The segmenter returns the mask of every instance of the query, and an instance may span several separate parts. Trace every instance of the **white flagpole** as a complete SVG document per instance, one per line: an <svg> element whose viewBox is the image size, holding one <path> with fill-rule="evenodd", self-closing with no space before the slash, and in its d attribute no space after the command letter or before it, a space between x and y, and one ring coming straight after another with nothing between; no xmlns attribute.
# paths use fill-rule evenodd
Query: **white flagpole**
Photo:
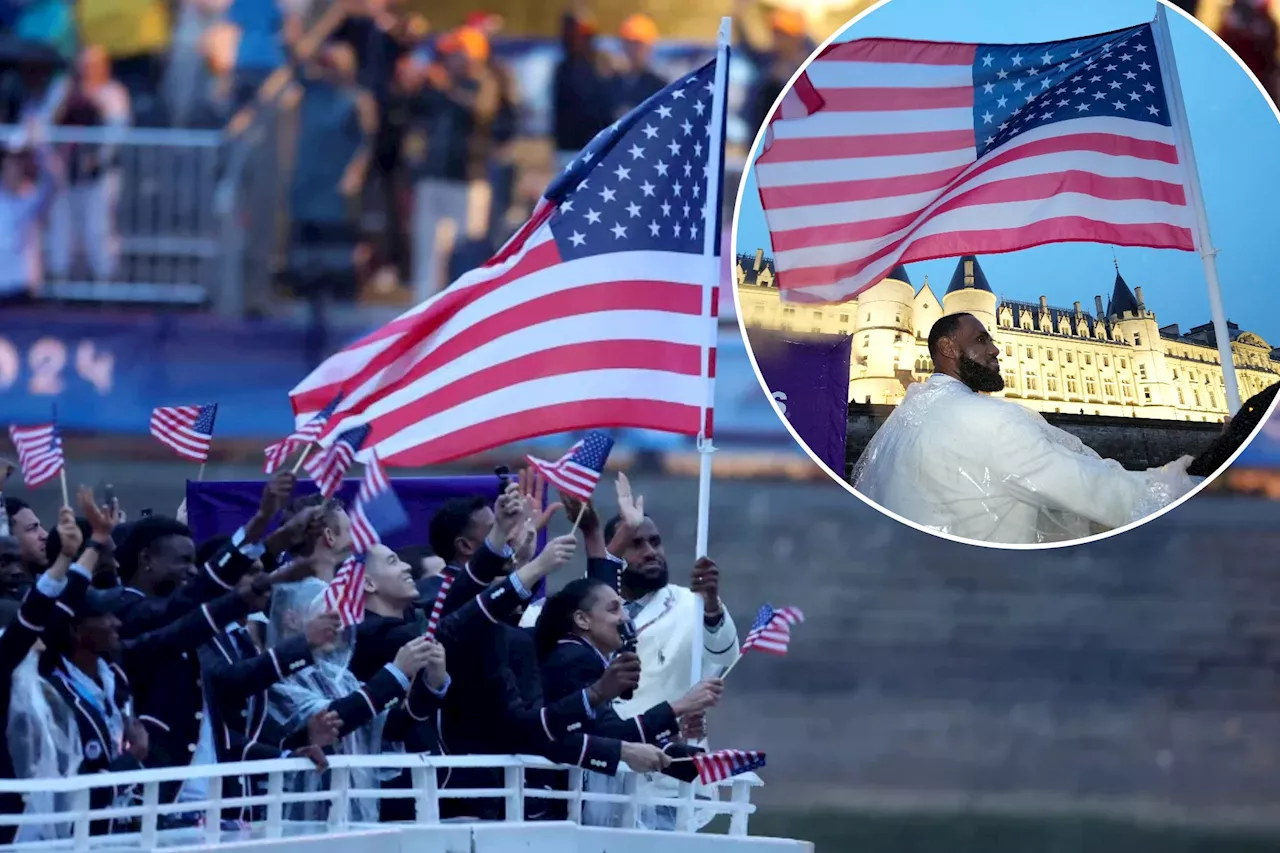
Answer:
<svg viewBox="0 0 1280 853"><path fill-rule="evenodd" d="M721 188L724 169L724 139L727 104L727 79L732 26L732 18L724 17L719 28L709 131L711 149L708 162L708 179L704 220L704 256L708 261L708 274L713 277L704 288L702 310L707 322L707 336L703 343L702 370L706 391L702 422L704 430L714 405L714 378L711 374L712 349L716 343L717 325L713 300L718 297L721 273L717 250L721 234ZM707 557L708 545L712 454L716 451L711 437L703 432L698 437L699 467L699 485L697 512L696 558ZM702 680L703 636L703 611L698 607L691 661L691 685Z"/></svg>
<svg viewBox="0 0 1280 853"><path fill-rule="evenodd" d="M1179 159L1185 170L1184 185L1189 195L1190 208L1195 220L1195 242L1204 266L1212 320L1223 372L1229 415L1234 416L1241 408L1241 399L1236 376L1229 332L1216 267L1217 250L1213 246L1184 103L1182 96L1165 6L1158 3L1157 14L1152 28L1163 82L1170 111Z"/></svg>

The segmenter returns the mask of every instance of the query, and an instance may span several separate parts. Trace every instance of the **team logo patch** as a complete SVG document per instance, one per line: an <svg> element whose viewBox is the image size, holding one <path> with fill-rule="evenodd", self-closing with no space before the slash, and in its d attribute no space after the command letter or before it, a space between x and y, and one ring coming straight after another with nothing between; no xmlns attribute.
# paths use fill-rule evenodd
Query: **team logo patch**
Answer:
<svg viewBox="0 0 1280 853"><path fill-rule="evenodd" d="M96 741L91 741L84 745L84 752L86 759L93 761L99 759L102 755L103 749L100 743Z"/></svg>

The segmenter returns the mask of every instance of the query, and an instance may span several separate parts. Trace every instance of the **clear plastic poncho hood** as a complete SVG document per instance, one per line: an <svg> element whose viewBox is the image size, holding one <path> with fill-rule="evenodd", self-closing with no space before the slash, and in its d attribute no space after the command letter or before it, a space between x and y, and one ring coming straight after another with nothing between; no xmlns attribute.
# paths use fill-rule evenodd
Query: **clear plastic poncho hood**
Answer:
<svg viewBox="0 0 1280 853"><path fill-rule="evenodd" d="M288 733L303 729L312 716L327 709L331 703L361 688L361 682L347 669L354 653L355 627L347 627L334 649L314 652L315 663L279 682L272 688L270 712ZM278 585L272 589L270 617L267 634L268 646L274 646L303 632L306 621L324 609L323 594L327 584L315 577L296 582ZM367 755L380 753L385 717L383 713L364 726L344 733L332 749L335 754ZM349 819L354 822L377 822L379 818L378 801L352 798ZM351 770L351 787L368 790L378 788L381 782L378 770ZM297 773L294 783L299 790L316 791L325 789L324 779L318 772ZM303 814L290 814L291 819L324 820L327 803L312 803L298 807Z"/></svg>
<svg viewBox="0 0 1280 853"><path fill-rule="evenodd" d="M83 759L80 731L74 713L52 686L41 677L38 671L38 654L32 650L11 675L11 690L6 732L6 737L16 779L67 778L76 775ZM25 814L49 814L70 810L72 796L68 794L33 793L25 795ZM69 837L72 827L68 822L54 825L27 825L20 828L16 842Z"/></svg>
<svg viewBox="0 0 1280 853"><path fill-rule="evenodd" d="M1069 541L1114 529L1145 518L1190 491L1201 479L1185 474L1189 456L1146 471L1129 471L1114 460L1104 459L1073 435L1048 423L1040 414L1017 403L976 393L952 377L936 374L927 381L909 386L904 399L873 437L852 471L851 483L858 492L885 509L928 528L971 540L1009 544L1031 544Z"/></svg>

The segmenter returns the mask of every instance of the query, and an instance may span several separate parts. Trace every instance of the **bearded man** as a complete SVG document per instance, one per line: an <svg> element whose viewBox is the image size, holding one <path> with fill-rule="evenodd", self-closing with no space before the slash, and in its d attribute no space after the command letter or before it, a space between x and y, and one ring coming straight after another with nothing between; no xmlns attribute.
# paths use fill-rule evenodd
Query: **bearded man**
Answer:
<svg viewBox="0 0 1280 853"><path fill-rule="evenodd" d="M1115 460L1104 459L1071 434L1050 425L1041 415L1019 404L987 395L1004 389L998 349L984 325L971 314L945 315L932 326L927 344L936 369L926 382L910 385L904 399L877 432L855 466L851 481L858 492L888 511L933 530L978 542L1032 544L1076 539L1136 522L1186 494L1200 480L1186 474L1190 456L1147 471L1127 471Z"/></svg>

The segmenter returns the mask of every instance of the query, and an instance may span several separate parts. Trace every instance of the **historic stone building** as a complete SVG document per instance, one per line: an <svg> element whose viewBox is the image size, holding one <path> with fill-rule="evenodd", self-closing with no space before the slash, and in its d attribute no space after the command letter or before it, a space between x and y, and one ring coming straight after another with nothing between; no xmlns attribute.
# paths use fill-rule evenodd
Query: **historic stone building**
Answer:
<svg viewBox="0 0 1280 853"><path fill-rule="evenodd" d="M975 256L962 257L940 299L926 277L917 291L903 266L849 303L821 306L782 304L775 286L771 261L760 253L738 256L736 271L741 316L747 326L792 332L853 335L850 401L896 405L910 383L924 380L934 369L927 350L927 335L933 323L946 313L969 312L990 328L999 347L1006 386L1001 395L1043 412L1221 422L1227 412L1223 377L1212 323L1182 332L1177 325L1159 326L1155 313L1145 304L1141 287L1131 289L1117 269L1111 299L1104 309L1102 296L1094 296L1093 312L1086 312L1078 301L1070 308L1050 307L1044 297L1032 303L998 299ZM1247 399L1280 379L1280 356L1261 337L1229 324L1241 398Z"/></svg>

